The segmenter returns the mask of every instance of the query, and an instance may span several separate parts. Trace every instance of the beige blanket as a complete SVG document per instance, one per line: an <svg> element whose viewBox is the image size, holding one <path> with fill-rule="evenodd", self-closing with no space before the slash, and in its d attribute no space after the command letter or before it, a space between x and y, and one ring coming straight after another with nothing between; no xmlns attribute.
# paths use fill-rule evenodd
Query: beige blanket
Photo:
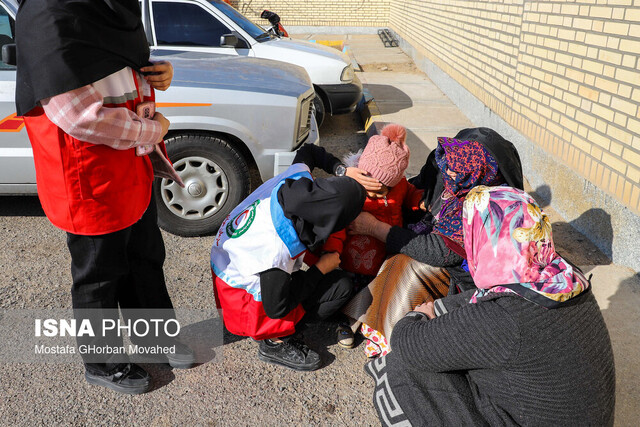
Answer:
<svg viewBox="0 0 640 427"><path fill-rule="evenodd" d="M407 313L423 302L430 301L446 296L449 288L449 275L445 268L434 267L417 261L405 255L399 254L387 259L383 264L376 278L365 288L360 291L341 311L353 320L352 329L356 332L362 322L380 332L388 339L395 323Z"/></svg>

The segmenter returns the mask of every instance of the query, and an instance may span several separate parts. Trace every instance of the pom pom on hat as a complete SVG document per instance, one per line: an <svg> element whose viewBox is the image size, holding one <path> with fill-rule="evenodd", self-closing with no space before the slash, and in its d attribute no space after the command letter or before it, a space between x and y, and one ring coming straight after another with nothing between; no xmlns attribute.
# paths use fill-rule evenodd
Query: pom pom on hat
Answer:
<svg viewBox="0 0 640 427"><path fill-rule="evenodd" d="M386 186L391 187L395 186L403 177L409 161L410 152L408 147L404 142L406 138L406 128L396 124L391 124L384 127L380 135L375 135L370 138L359 160L358 167L365 170L373 177L377 179Z"/></svg>
<svg viewBox="0 0 640 427"><path fill-rule="evenodd" d="M384 127L381 132L381 136L386 136L390 141L404 143L406 138L406 128L398 124L389 124Z"/></svg>

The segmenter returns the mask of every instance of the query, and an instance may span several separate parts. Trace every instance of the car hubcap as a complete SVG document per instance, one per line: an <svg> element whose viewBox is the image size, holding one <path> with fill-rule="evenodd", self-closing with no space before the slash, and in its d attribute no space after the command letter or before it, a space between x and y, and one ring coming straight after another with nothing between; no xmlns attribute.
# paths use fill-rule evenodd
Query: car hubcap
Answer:
<svg viewBox="0 0 640 427"><path fill-rule="evenodd" d="M189 194L193 197L199 197L201 196L203 192L203 188L202 183L198 182L200 183L192 183L188 186L187 190Z"/></svg>
<svg viewBox="0 0 640 427"><path fill-rule="evenodd" d="M223 206L227 199L229 190L227 176L219 165L212 161L203 157L192 156L181 159L174 163L174 168L186 186L182 189L174 180L162 179L161 186L161 192L162 200L167 208L174 214L182 218L190 220L198 220L207 218L213 215Z"/></svg>

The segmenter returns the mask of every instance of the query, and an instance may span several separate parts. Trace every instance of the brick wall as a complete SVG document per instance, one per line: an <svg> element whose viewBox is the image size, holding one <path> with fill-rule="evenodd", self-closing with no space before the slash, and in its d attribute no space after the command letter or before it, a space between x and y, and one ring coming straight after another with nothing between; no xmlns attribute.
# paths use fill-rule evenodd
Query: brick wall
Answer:
<svg viewBox="0 0 640 427"><path fill-rule="evenodd" d="M281 17L281 21L284 26L309 26L362 27L379 27L386 26L388 22L389 7L392 0L262 0L229 0L232 5L246 16L262 26L266 26L268 21L258 18L264 8L275 12Z"/></svg>
<svg viewBox="0 0 640 427"><path fill-rule="evenodd" d="M394 0L391 5L389 26L513 127L604 191L608 192L636 213L640 212L640 74L638 55L640 51L640 0L542 1L507 0L501 1L418 0Z"/></svg>
<svg viewBox="0 0 640 427"><path fill-rule="evenodd" d="M278 12L285 26L324 26L389 27L519 132L600 188L613 196L636 213L640 213L640 63L640 0L580 0L576 1L508 0L276 0L272 1L230 0L233 5L256 22L266 23L257 17L264 8Z"/></svg>

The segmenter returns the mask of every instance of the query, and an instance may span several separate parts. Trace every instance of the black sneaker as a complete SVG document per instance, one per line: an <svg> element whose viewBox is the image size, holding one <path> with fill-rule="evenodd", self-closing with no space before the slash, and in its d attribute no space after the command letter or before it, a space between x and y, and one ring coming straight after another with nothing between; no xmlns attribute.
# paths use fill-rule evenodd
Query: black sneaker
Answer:
<svg viewBox="0 0 640 427"><path fill-rule="evenodd" d="M286 341L276 343L268 339L259 342L258 358L263 361L284 366L291 369L301 371L312 371L320 368L322 362L319 354L308 347L301 341L295 338L291 338Z"/></svg>
<svg viewBox="0 0 640 427"><path fill-rule="evenodd" d="M169 364L172 368L181 369L189 369L195 365L195 355L192 349L186 345L178 341L173 341L170 346L175 346L175 352L166 354L167 360Z"/></svg>
<svg viewBox="0 0 640 427"><path fill-rule="evenodd" d="M128 363L112 375L103 375L91 373L88 371L85 372L85 377L88 383L109 388L119 393L132 394L141 394L150 390L152 385L151 376L142 368L136 364Z"/></svg>

